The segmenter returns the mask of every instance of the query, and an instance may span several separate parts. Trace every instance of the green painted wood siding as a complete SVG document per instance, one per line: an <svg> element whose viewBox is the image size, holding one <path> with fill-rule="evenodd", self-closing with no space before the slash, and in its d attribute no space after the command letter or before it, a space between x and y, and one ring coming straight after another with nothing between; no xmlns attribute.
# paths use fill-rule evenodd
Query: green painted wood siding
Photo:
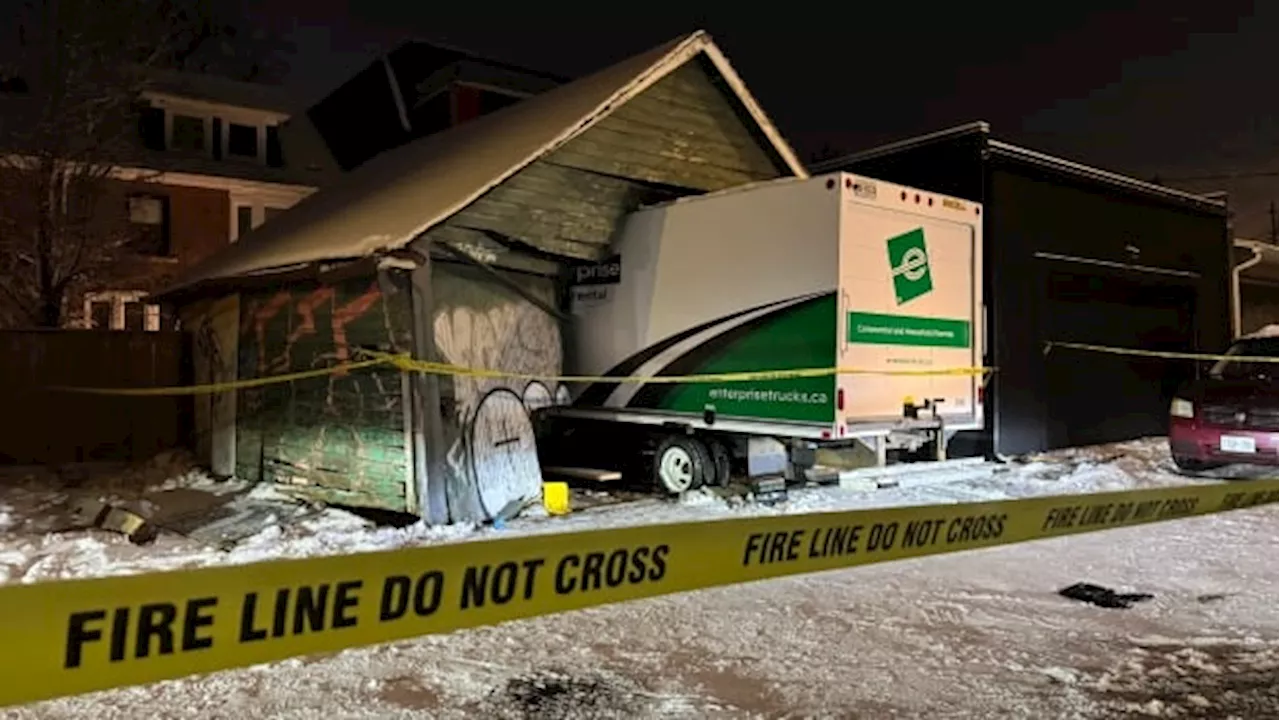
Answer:
<svg viewBox="0 0 1280 720"><path fill-rule="evenodd" d="M294 493L324 501L398 510L407 509L406 483L411 476L412 450L406 441L404 394L401 372L390 368L341 374L240 391L237 416L237 475L245 479L281 483ZM366 276L328 285L310 284L242 296L239 347L239 377L243 379L325 367L357 358L356 348L363 347L405 352L410 346L410 308L407 290L384 292L392 283Z"/></svg>

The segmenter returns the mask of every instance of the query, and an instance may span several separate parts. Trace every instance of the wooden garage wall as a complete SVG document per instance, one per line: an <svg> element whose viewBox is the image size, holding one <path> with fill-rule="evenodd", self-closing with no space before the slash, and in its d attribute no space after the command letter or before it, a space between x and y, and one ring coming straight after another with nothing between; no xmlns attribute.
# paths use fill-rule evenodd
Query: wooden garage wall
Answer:
<svg viewBox="0 0 1280 720"><path fill-rule="evenodd" d="M403 510L414 504L412 445L408 438L407 378L395 368L386 367L325 376L240 391L237 404L236 474L243 479L281 483L293 493L336 504ZM411 348L410 311L407 283L390 274L353 278L329 284L299 284L283 289L242 294L240 306L239 377L245 379L327 367L359 358L358 347L405 353Z"/></svg>

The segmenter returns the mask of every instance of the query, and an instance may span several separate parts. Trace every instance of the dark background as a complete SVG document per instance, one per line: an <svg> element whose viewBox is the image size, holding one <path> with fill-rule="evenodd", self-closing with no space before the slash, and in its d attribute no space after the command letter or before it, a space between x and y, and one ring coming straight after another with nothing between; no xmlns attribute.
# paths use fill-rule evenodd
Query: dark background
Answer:
<svg viewBox="0 0 1280 720"><path fill-rule="evenodd" d="M294 45L287 80L301 101L315 100L367 62L375 52L407 36L446 42L490 57L570 76L580 75L698 28L708 30L804 159L824 150L847 152L977 119L989 120L997 137L1076 160L1197 191L1230 190L1237 213L1236 236L1271 238L1270 205L1277 195L1277 5L1276 1L1084 0L1069 3L983 2L974 3L892 2L717 4L714 11L700 10L694 2L566 4L414 3L401 0L275 0L249 4L249 13Z"/></svg>

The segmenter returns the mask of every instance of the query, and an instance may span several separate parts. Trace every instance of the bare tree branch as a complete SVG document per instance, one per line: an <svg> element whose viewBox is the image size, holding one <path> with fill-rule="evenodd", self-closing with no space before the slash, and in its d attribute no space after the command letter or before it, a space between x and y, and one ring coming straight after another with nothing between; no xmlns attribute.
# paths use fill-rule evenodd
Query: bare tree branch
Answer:
<svg viewBox="0 0 1280 720"><path fill-rule="evenodd" d="M117 171L140 150L137 105L154 69L179 67L220 31L219 21L204 0L30 0L17 15L16 33L0 39L0 79L20 78L3 86L20 90L0 94L0 291L0 305L10 305L9 319L0 307L0 321L59 327L65 320L65 304L70 294L105 280L119 267L131 238Z"/></svg>

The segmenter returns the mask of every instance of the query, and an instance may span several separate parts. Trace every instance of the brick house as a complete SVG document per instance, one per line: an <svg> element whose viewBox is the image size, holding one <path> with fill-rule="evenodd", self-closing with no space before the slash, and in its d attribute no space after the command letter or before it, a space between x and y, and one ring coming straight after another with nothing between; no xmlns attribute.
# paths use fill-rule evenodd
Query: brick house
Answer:
<svg viewBox="0 0 1280 720"><path fill-rule="evenodd" d="M120 227L132 240L112 268L68 299L64 315L72 327L107 329L159 330L164 324L159 305L147 303L147 294L164 286L181 272L290 207L341 173L324 143L304 113L296 113L277 87L235 81L215 76L169 71L151 71L151 79L137 106L137 133L124 158L113 171L111 184L94 212L113 215L102 219L105 227Z"/></svg>

